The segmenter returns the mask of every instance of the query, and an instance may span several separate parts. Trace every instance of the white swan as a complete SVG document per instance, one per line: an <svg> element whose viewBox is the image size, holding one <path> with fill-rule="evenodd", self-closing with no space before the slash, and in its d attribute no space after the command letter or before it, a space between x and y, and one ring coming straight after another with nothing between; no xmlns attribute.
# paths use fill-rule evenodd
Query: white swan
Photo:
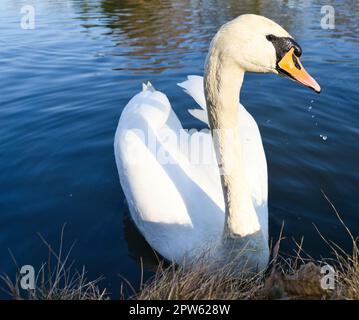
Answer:
<svg viewBox="0 0 359 320"><path fill-rule="evenodd" d="M299 60L301 48L284 29L269 19L255 15L243 15L221 27L212 41L206 63L204 78L190 75L181 85L203 109L190 110L191 115L209 124L211 131L191 134L184 131L166 96L157 90L149 83L143 86L143 90L131 99L124 109L119 121L114 144L116 161L121 184L134 222L149 244L165 258L181 264L185 259L194 260L210 248L212 259L224 263L233 260L235 254L251 268L264 269L269 259L268 240L267 194L267 167L260 134L256 122L239 102L239 95L245 71L253 72L282 74L319 92L320 88L304 69ZM213 145L217 161L207 162L194 162L191 155L196 149L198 140L211 149ZM183 148L180 141L189 141L189 148ZM240 263L238 269L244 269Z"/></svg>

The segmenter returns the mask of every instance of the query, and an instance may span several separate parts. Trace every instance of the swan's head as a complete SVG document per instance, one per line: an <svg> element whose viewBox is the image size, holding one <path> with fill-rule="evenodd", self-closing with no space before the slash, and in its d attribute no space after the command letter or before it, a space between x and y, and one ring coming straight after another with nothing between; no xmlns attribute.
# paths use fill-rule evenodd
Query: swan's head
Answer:
<svg viewBox="0 0 359 320"><path fill-rule="evenodd" d="M249 72L272 73L287 77L308 87L319 93L321 89L319 85L306 71L300 62L300 58L302 51L299 45L281 26L269 19L262 16L247 14L239 17L226 24L219 30L212 43L212 50L216 51L217 57L228 60L232 62L243 70Z"/></svg>

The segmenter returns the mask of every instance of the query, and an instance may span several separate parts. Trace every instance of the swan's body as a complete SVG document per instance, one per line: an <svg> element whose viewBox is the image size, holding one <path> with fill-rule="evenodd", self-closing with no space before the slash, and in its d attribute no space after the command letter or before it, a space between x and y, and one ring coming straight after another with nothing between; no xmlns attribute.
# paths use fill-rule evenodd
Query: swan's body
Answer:
<svg viewBox="0 0 359 320"><path fill-rule="evenodd" d="M281 37L289 37L284 29L268 19L252 15L244 15L222 27L212 42L206 65L205 77L191 76L181 85L203 109L190 110L191 115L210 125L212 136L209 131L190 134L183 129L166 96L151 85L144 85L143 90L129 101L122 113L115 136L115 156L121 183L134 222L151 246L165 258L180 263L185 259L194 260L209 249L211 258L225 263L233 258L233 251L236 255L242 251L243 259L253 267L264 268L268 260L267 168L261 137L255 120L238 101L240 89L245 71L264 72L275 72L275 49L270 42L261 44L262 52L257 53L256 38L252 41L250 37L260 37L251 29L256 28L263 34L269 32ZM194 161L193 154L199 140L213 156L211 161ZM233 45L233 39L239 42Z"/></svg>
<svg viewBox="0 0 359 320"><path fill-rule="evenodd" d="M116 134L115 145L115 153L120 178L133 220L148 242L163 256L170 260L180 261L184 255L197 255L197 249L204 245L207 246L220 241L224 224L224 202L218 166L214 156L212 163L194 163L188 151L197 146L197 142L202 140L206 146L201 146L206 150L213 150L212 137L209 132L197 132L191 135L183 129L166 96L162 93L145 87L143 91L136 95L123 110ZM238 104L238 109L242 118L242 125L238 128L245 157L246 171L252 198L261 222L263 233L267 237L267 172L265 156L259 131L255 121L242 105ZM205 109L205 102L202 77L191 77L181 84L200 104ZM160 149L168 151L174 161L166 164L159 163ZM152 139L157 141L157 147L150 148L139 136L140 131L147 134L146 141ZM181 135L182 141L189 141L187 150L177 150ZM198 118L207 121L205 110L196 110ZM135 151L140 161L126 157L126 153ZM177 139L167 139L169 137L176 137Z"/></svg>

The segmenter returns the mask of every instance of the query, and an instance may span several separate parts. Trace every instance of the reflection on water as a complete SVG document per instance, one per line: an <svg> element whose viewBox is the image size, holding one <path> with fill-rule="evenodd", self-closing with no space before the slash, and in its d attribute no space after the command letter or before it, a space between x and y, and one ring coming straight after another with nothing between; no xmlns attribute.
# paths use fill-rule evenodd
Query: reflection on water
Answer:
<svg viewBox="0 0 359 320"><path fill-rule="evenodd" d="M120 70L128 70L139 73L148 72L159 73L172 68L180 68L184 66L183 60L193 51L205 53L210 40L221 25L241 14L252 13L263 15L278 21L288 32L297 36L308 30L320 30L320 22L323 16L320 11L323 1L310 0L290 1L277 0L273 1L260 0L254 1L248 0L242 1L230 0L219 3L215 0L199 1L187 0L179 2L175 1L158 1L126 0L120 1L102 0L100 6L107 18L101 17L101 27L105 26L110 29L106 34L112 36L118 50L110 51L112 55L126 56L130 55L133 59L116 68ZM358 9L358 1L352 0L336 6L334 1L324 3L324 5L334 5L336 12L336 30L320 31L328 38L339 38L351 41L357 41L358 21L353 13ZM98 13L98 2L84 1L79 5L83 11L80 18L86 21L81 25L86 28L97 27L100 25L93 23L93 19Z"/></svg>
<svg viewBox="0 0 359 320"><path fill-rule="evenodd" d="M102 8L110 18L106 26L112 29L109 33L116 39L116 45L120 50L116 53L120 55L130 54L134 59L129 65L118 67L117 70L128 70L141 72L145 71L158 73L170 68L179 68L185 64L181 63L191 51L206 52L209 42L216 31L223 23L243 13L252 12L263 14L272 10L278 11L287 8L280 1L272 3L270 7L264 6L261 1L226 1L223 5L218 5L218 1L211 0L207 1L194 1L188 0L179 2L175 1L115 1L107 0L102 2ZM288 15L283 25L288 28L292 23L292 18ZM140 60L140 65L136 60ZM123 51L124 47L128 50Z"/></svg>
<svg viewBox="0 0 359 320"><path fill-rule="evenodd" d="M79 267L84 263L89 270L89 279L103 274L107 279L105 283L117 297L119 290L119 273L137 285L141 275L139 259L143 258L147 277L156 260L155 255L132 224L119 183L113 155L113 137L121 110L132 96L140 90L142 81L150 80L156 87L167 94L175 110L186 128L200 128L201 124L189 116L186 110L196 104L175 85L189 74L202 74L204 60L211 39L220 25L244 12L264 15L278 22L293 35L303 48L303 62L322 86L322 95L316 95L284 79L268 75L246 75L241 101L256 119L261 131L268 162L269 184L270 237L276 238L284 219L286 236L298 239L303 235L306 250L315 256L326 255L327 249L311 224L316 223L324 234L345 247L349 242L321 193L323 189L343 215L344 220L356 235L359 229L357 194L359 179L357 160L359 156L357 119L359 115L357 80L359 76L358 54L358 1L350 0L341 2L313 0L238 1L192 0L73 0L42 1L4 0L0 3L0 21L3 32L1 39L0 63L2 67L0 108L0 155L0 212L0 272L14 273L14 267L6 249L10 247L20 264L38 264L47 258L45 249L35 235L38 231L52 243L57 243L62 224L67 222L66 245L78 240L73 253ZM32 3L36 9L36 29L23 31L19 26L21 5ZM336 13L335 30L321 30L321 5L333 4ZM291 252L293 247L289 241L283 243L283 250Z"/></svg>

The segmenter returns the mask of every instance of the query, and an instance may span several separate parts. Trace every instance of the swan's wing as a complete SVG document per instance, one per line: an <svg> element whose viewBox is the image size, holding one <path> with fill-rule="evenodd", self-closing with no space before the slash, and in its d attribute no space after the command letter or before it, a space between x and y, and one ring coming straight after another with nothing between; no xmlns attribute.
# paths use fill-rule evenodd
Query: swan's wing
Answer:
<svg viewBox="0 0 359 320"><path fill-rule="evenodd" d="M188 76L186 81L177 84L196 101L201 108L202 109L189 109L188 112L194 117L208 125L209 123L208 118L205 98L203 86L203 77L194 75Z"/></svg>
<svg viewBox="0 0 359 320"><path fill-rule="evenodd" d="M202 122L208 125L209 127L209 122L208 118L207 111L202 109L188 109L188 112L195 118L196 118Z"/></svg>
<svg viewBox="0 0 359 320"><path fill-rule="evenodd" d="M239 106L240 128L240 142L243 148L244 160L246 171L246 178L248 182L254 204L264 233L267 237L268 232L267 219L268 214L267 203L267 189L268 185L267 178L267 165L261 137L256 121L254 119L240 103ZM199 76L188 76L187 80L178 84L187 93L197 102L201 109L190 109L188 110L191 115L208 125L208 121L206 104L204 92L203 77Z"/></svg>
<svg viewBox="0 0 359 320"><path fill-rule="evenodd" d="M217 169L216 162L204 167L201 163L193 165L190 157L194 139L203 140L205 145L211 144L210 134L202 132L190 135L183 129L181 124L171 107L167 97L162 93L155 90L151 84L143 86L143 91L132 98L122 112L116 132L114 145L116 161L119 173L121 184L125 194L133 220L151 246L169 260L180 260L184 255L199 247L213 237L220 237L223 226L223 197L221 193L219 175L215 173Z"/></svg>
<svg viewBox="0 0 359 320"><path fill-rule="evenodd" d="M203 77L201 76L193 75L189 75L185 81L177 84L182 88L183 88L185 92L189 94L198 104L202 109L206 111L206 103L204 94L203 81Z"/></svg>

